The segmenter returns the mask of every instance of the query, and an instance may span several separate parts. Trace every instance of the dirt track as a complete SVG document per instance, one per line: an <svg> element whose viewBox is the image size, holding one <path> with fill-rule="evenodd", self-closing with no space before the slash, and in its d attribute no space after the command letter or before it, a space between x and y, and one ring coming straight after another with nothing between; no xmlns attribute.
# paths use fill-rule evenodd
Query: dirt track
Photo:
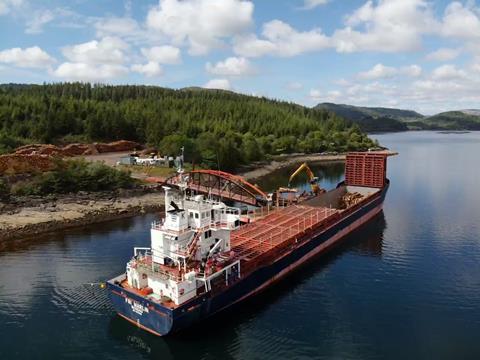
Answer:
<svg viewBox="0 0 480 360"><path fill-rule="evenodd" d="M102 153L94 155L86 155L78 156L79 158L83 158L88 161L94 162L95 161L103 161L106 165L113 166L120 160L120 158L128 155L132 152L131 151L128 151L124 152L116 152Z"/></svg>
<svg viewBox="0 0 480 360"><path fill-rule="evenodd" d="M282 159L275 160L265 165L260 166L256 168L239 174L241 176L248 180L255 179L267 175L275 170L295 164L303 162L320 162L345 161L345 154L331 155L311 154L306 155L293 156Z"/></svg>

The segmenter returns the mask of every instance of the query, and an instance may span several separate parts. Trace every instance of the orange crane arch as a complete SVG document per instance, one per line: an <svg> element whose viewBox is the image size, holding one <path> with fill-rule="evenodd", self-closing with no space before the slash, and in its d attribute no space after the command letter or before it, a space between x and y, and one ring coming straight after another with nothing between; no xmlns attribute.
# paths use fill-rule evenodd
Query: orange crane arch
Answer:
<svg viewBox="0 0 480 360"><path fill-rule="evenodd" d="M245 180L243 177L226 172L217 170L192 170L181 175L187 179L187 188L196 192L245 203L253 205L265 204L268 200L267 194L258 187ZM156 181L172 186L177 186L181 180L180 174L176 174L163 181ZM151 177L149 181L153 179Z"/></svg>
<svg viewBox="0 0 480 360"><path fill-rule="evenodd" d="M235 182L237 181L241 184L248 188L252 195L259 195L262 197L267 198L267 194L261 190L258 186L254 185L247 181L241 176L218 170L193 170L188 173L205 173L210 174L224 178Z"/></svg>

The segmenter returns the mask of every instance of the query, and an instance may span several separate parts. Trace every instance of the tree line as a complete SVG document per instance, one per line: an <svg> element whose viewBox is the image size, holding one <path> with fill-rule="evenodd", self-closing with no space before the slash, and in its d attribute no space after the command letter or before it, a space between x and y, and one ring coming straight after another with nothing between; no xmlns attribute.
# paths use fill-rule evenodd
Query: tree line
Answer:
<svg viewBox="0 0 480 360"><path fill-rule="evenodd" d="M356 125L339 117L329 111L312 109L296 104L259 97L243 95L227 91L192 88L176 90L153 86L113 85L94 85L86 83L58 83L40 85L0 84L0 152L6 152L22 144L34 142L51 143L110 141L123 139L136 141L159 149L163 154L174 155L178 153L181 146L185 146L186 160L225 170L232 170L241 165L280 153L364 150L377 144L366 136Z"/></svg>

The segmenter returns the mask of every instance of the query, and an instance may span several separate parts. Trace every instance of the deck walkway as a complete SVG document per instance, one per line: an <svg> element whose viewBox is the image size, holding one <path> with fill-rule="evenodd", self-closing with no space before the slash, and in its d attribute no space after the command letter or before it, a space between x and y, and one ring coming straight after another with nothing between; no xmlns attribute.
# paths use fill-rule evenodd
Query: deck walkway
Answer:
<svg viewBox="0 0 480 360"><path fill-rule="evenodd" d="M236 257L249 261L269 251L274 248L279 247L301 236L306 230L316 227L339 210L320 207L293 205L272 213L231 233L231 249L235 252Z"/></svg>

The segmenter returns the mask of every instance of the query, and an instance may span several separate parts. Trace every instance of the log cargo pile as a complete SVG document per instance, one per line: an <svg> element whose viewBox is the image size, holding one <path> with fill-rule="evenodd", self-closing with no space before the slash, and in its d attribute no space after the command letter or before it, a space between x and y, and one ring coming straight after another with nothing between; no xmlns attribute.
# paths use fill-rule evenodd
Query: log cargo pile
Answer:
<svg viewBox="0 0 480 360"><path fill-rule="evenodd" d="M343 209L347 208L354 205L358 203L363 199L363 195L357 192L351 193L347 192L340 200L340 208Z"/></svg>
<svg viewBox="0 0 480 360"><path fill-rule="evenodd" d="M51 170L54 166L54 164L51 157L46 155L31 155L11 154L6 155L0 155L0 175L10 175L27 173L38 172L38 171L42 172Z"/></svg>
<svg viewBox="0 0 480 360"><path fill-rule="evenodd" d="M14 153L18 155L43 155L67 157L85 155L92 155L100 153L112 152L131 151L144 148L139 143L125 140L121 140L109 143L95 143L91 144L75 143L64 146L59 146L48 144L35 144L27 145L17 148Z"/></svg>

